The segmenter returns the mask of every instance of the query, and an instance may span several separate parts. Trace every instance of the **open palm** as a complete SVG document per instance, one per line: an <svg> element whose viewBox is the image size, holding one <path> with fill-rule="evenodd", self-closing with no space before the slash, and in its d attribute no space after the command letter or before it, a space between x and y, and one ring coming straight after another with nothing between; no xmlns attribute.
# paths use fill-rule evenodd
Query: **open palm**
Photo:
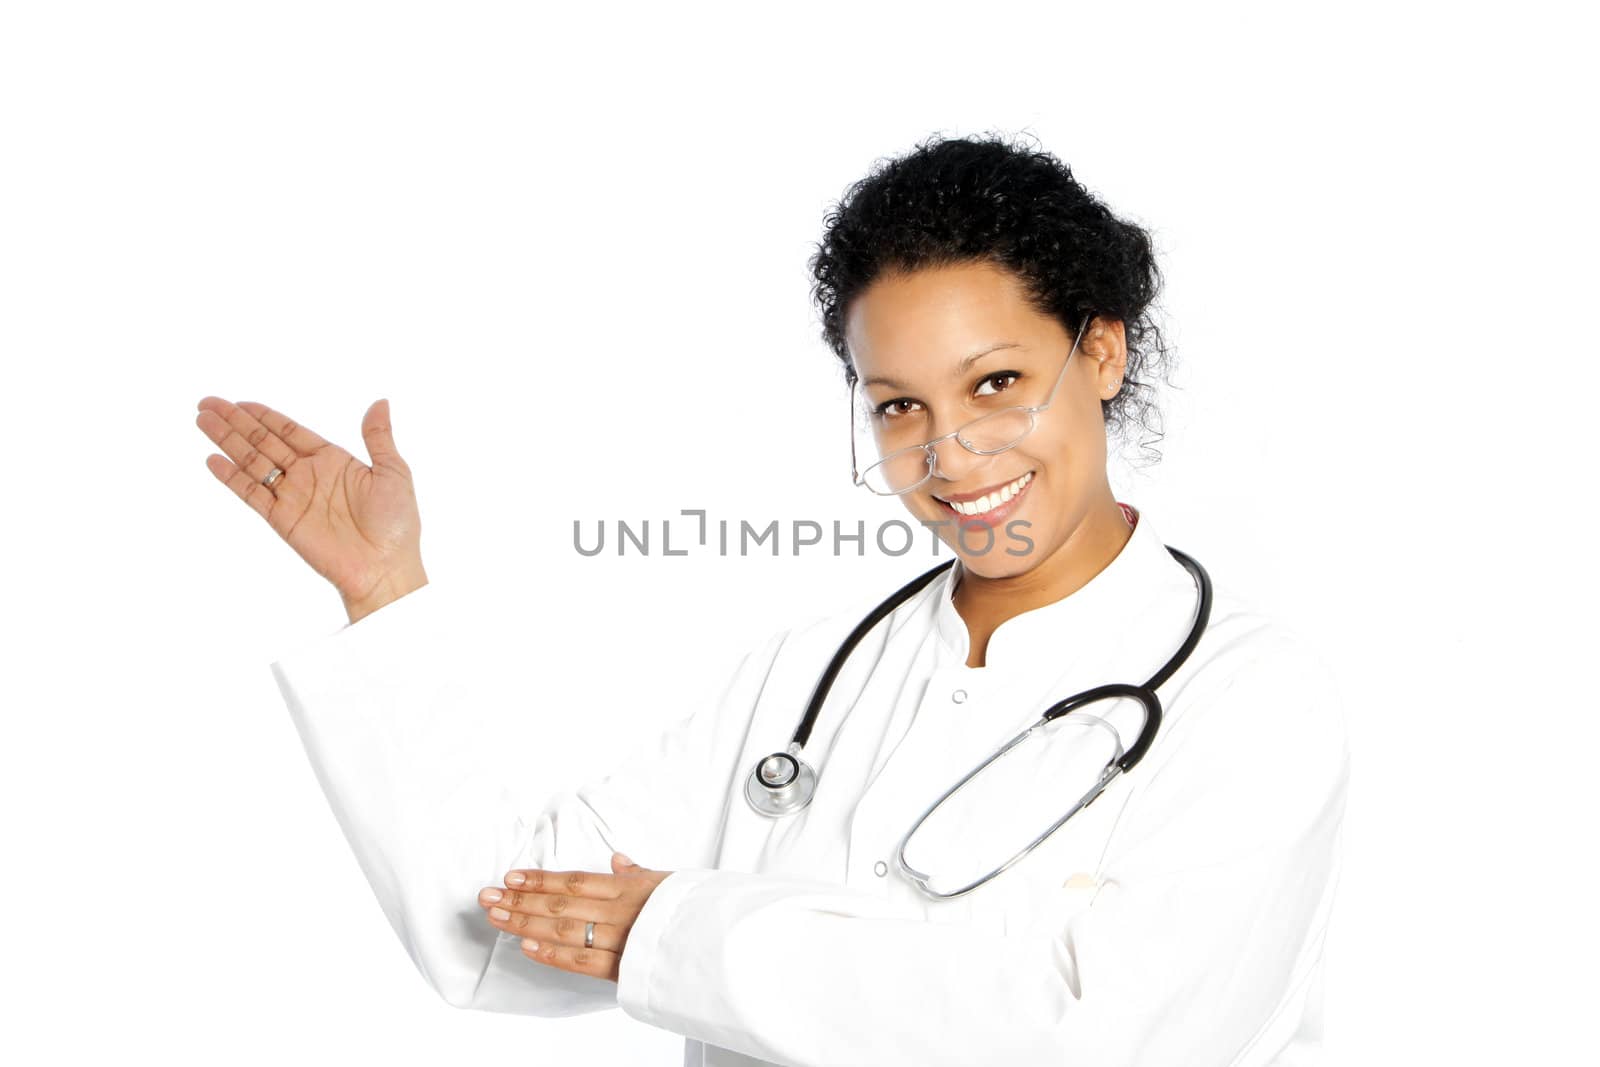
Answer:
<svg viewBox="0 0 1600 1067"><path fill-rule="evenodd" d="M197 426L226 454L207 456L207 468L270 525L316 572L333 583L347 603L367 601L398 576L420 573L420 518L410 470L394 446L387 399L375 402L366 412L360 429L372 462L368 465L294 420L260 403L235 403L209 395L198 402ZM269 488L262 484L275 466L284 472Z"/></svg>

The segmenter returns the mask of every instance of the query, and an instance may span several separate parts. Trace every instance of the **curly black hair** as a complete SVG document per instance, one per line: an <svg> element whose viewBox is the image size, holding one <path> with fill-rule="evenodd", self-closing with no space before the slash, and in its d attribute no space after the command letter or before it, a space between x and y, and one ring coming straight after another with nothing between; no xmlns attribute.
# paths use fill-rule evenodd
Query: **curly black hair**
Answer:
<svg viewBox="0 0 1600 1067"><path fill-rule="evenodd" d="M1034 308L1058 319L1070 336L1090 313L1123 322L1128 356L1123 388L1101 408L1109 430L1118 435L1135 422L1155 435L1140 446L1162 437L1160 417L1147 376L1170 368L1172 354L1152 313L1162 280L1148 232L1118 218L1075 179L1069 166L1038 147L992 133L970 138L930 137L899 158L879 159L867 176L854 183L824 217L825 232L808 264L813 281L811 296L821 313L822 337L843 364L847 383L855 376L843 334L850 302L882 274L988 260L1019 277Z"/></svg>

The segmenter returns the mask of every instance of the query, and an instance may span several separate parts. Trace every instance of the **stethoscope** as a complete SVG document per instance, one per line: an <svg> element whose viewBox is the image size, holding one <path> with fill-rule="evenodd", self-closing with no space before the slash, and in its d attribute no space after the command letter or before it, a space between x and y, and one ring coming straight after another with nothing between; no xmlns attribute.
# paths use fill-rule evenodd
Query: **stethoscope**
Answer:
<svg viewBox="0 0 1600 1067"><path fill-rule="evenodd" d="M1113 683L1090 689L1054 703L1037 722L1018 734L936 800L901 839L898 851L900 869L931 897L952 898L968 892L1009 868L1063 825L1072 815L1091 804L1118 775L1133 770L1154 742L1163 712L1156 691L1184 664L1206 630L1212 602L1212 588L1208 573L1195 559L1169 545L1165 549L1192 574L1200 591L1195 618L1187 638L1165 665L1141 685ZM978 880L948 893L930 887L929 875L910 866L904 858L905 843L940 805L996 759L1056 718L1101 700L1132 698L1141 704L1145 716L1137 739L1131 748L1111 760L1092 788L1065 815L998 868ZM916 577L871 611L846 638L817 682L803 717L787 749L760 759L747 783L745 795L753 810L775 819L805 809L816 791L816 771L799 757L833 683L855 646L875 625L958 561L951 559ZM1103 719L1094 721L1114 731Z"/></svg>

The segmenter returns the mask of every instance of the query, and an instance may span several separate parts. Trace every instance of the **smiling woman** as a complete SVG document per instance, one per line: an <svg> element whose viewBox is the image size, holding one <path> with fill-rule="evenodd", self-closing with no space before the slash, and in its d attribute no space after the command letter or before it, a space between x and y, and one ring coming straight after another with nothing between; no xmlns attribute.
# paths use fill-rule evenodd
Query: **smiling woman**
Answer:
<svg viewBox="0 0 1600 1067"><path fill-rule="evenodd" d="M427 982L455 1007L552 1017L613 1007L687 1038L687 1064L1176 1064L1244 1067L1305 1062L1320 1041L1322 949L1337 880L1349 764L1341 709L1326 665L1292 632L1210 581L1196 560L1164 544L1148 511L1115 499L1105 471L1110 436L1155 422L1148 380L1169 356L1149 313L1160 282L1146 233L1114 216L1049 152L990 137L930 140L867 174L830 213L812 267L825 340L840 361L852 415L857 481L933 527L955 555L862 617L864 605L753 640L732 677L612 775L528 809L484 767L497 733L454 687L454 609L423 571L416 494L381 400L362 421L370 465L263 404L203 398L197 424L222 450L208 467L340 591L351 623L284 656L271 666L326 795L388 918ZM983 882L937 894L905 855L910 832L938 810L917 855L955 870L996 868ZM972 768L994 764L982 787L941 811Z"/></svg>
<svg viewBox="0 0 1600 1067"><path fill-rule="evenodd" d="M883 166L855 186L835 213L811 265L825 339L841 362L851 387L853 423L863 426L872 454L858 481L879 493L899 494L914 519L932 525L962 560L954 596L972 634L970 665L982 667L987 638L1007 618L1069 595L1103 569L1124 548L1130 531L1106 478L1107 437L1137 426L1160 431L1147 376L1172 362L1151 309L1162 280L1145 230L1116 218L1054 156L992 139L937 142Z"/></svg>

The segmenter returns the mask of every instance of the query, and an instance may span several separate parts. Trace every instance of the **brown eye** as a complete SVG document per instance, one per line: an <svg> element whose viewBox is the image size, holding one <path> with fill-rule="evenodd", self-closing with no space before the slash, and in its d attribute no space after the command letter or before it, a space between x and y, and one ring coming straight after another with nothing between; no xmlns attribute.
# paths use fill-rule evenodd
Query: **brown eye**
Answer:
<svg viewBox="0 0 1600 1067"><path fill-rule="evenodd" d="M899 398L885 402L875 409L879 417L894 417L906 413L916 402L907 398Z"/></svg>
<svg viewBox="0 0 1600 1067"><path fill-rule="evenodd" d="M986 376L979 385L978 395L993 395L1009 387L1021 375L1017 372L1007 371L993 374ZM982 390L985 385L990 385L996 382L1002 382L1003 384L987 393Z"/></svg>

